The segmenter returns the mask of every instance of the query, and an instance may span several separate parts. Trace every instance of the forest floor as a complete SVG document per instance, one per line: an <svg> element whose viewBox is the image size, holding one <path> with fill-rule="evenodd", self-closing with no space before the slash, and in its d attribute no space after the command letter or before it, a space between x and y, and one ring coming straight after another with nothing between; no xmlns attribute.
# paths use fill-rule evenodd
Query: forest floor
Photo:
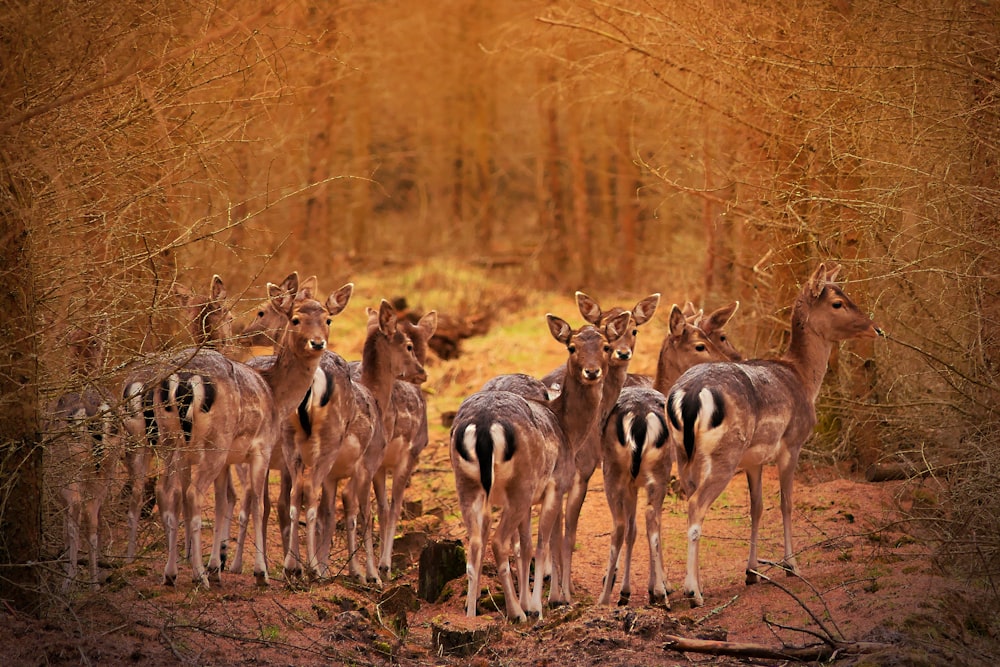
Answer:
<svg viewBox="0 0 1000 667"><path fill-rule="evenodd" d="M184 565L176 588L162 586L163 543L154 520L145 527L146 550L133 565L109 567L107 583L95 593L80 585L68 598L52 595L52 606L41 620L3 611L6 639L0 647L0 661L4 666L69 664L492 665L787 664L787 660L720 657L671 651L668 635L757 644L772 648L817 644L816 633L828 632L840 640L885 643L886 649L862 656L840 653L839 664L893 665L996 664L998 622L977 616L973 592L939 572L926 548L901 519L915 502L932 503L939 490L930 482L865 483L835 469L804 466L798 471L794 519L801 579L765 569L775 582L746 587L744 577L748 530L746 485L738 475L711 509L703 538L701 571L707 604L694 610L679 592L684 566L685 503L668 497L663 513L664 557L671 589L670 610L645 605L648 560L641 498L630 606L596 606L606 565L611 523L599 470L592 481L582 515L573 572L575 604L546 611L543 620L512 626L497 610L470 621L464 615L465 575L452 581L439 602L422 601L403 612L383 600L382 591L354 585L343 576L322 584L291 588L280 576L276 521L269 536L272 585L260 590L249 574L225 573L222 585L208 590L192 585ZM465 538L458 510L443 490L452 484L446 441L433 441L411 486L428 512L405 522L400 532L437 540ZM781 527L776 475L766 474L761 557L780 557ZM469 656L437 651L431 634L433 627L465 631L482 630L489 638ZM384 590L418 591L416 553ZM489 568L483 585L496 589L495 568Z"/></svg>

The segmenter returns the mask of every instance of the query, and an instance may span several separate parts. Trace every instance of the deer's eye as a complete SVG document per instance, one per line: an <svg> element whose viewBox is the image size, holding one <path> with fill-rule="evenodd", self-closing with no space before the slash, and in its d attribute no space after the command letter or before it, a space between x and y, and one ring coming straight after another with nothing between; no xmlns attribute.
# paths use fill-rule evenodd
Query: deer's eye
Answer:
<svg viewBox="0 0 1000 667"><path fill-rule="evenodd" d="M567 346L568 351L571 353L571 354L576 352L576 346L571 344L572 345Z"/></svg>
<svg viewBox="0 0 1000 667"><path fill-rule="evenodd" d="M329 326L331 325L332 321L332 319L331 318L327 318L326 321L326 325Z"/></svg>
<svg viewBox="0 0 1000 667"><path fill-rule="evenodd" d="M412 344L407 344L407 346L406 348L408 352L412 352L413 350L414 349Z"/></svg>
<svg viewBox="0 0 1000 667"><path fill-rule="evenodd" d="M707 349L706 348L705 344L701 343L699 343L695 345L695 350L698 352L703 352Z"/></svg>
<svg viewBox="0 0 1000 667"><path fill-rule="evenodd" d="M637 329L633 329L632 334L633 337L637 336L638 332L638 330Z"/></svg>
<svg viewBox="0 0 1000 667"><path fill-rule="evenodd" d="M727 338L725 335L720 335L719 339L720 339L721 342L726 342Z"/></svg>
<svg viewBox="0 0 1000 667"><path fill-rule="evenodd" d="M259 310L257 314L257 318L263 318L264 316L264 312L263 310Z"/></svg>
<svg viewBox="0 0 1000 667"><path fill-rule="evenodd" d="M611 346L607 344L605 344L604 347L604 352L606 353L611 351Z"/></svg>
<svg viewBox="0 0 1000 667"><path fill-rule="evenodd" d="M839 309L843 307L843 303L840 301L837 301L833 302L832 307L835 309Z"/></svg>
<svg viewBox="0 0 1000 667"><path fill-rule="evenodd" d="M300 323L300 319L297 317L293 317L291 320L291 324L297 327Z"/></svg>

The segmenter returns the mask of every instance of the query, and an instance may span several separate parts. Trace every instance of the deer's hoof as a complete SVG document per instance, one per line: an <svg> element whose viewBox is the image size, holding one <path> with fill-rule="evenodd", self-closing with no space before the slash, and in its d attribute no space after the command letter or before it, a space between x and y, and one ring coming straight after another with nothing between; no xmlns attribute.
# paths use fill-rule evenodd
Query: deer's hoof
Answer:
<svg viewBox="0 0 1000 667"><path fill-rule="evenodd" d="M264 588L269 586L268 574L264 571L255 571L254 576L256 585L261 588Z"/></svg>
<svg viewBox="0 0 1000 667"><path fill-rule="evenodd" d="M652 607L659 607L668 610L670 609L669 599L665 593L661 593L650 591L649 594L649 605Z"/></svg>

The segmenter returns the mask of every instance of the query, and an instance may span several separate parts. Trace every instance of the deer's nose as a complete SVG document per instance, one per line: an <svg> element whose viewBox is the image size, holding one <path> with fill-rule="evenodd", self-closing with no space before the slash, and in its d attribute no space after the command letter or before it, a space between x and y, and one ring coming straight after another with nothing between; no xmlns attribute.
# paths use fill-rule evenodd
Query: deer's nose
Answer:
<svg viewBox="0 0 1000 667"><path fill-rule="evenodd" d="M632 354L631 350L616 350L616 357L620 360L629 360Z"/></svg>
<svg viewBox="0 0 1000 667"><path fill-rule="evenodd" d="M326 340L319 339L321 340L310 340L309 344L312 349L318 351L324 350L326 346Z"/></svg>
<svg viewBox="0 0 1000 667"><path fill-rule="evenodd" d="M583 371L583 375L585 380L593 381L600 379L603 371L599 368L591 369L586 367Z"/></svg>

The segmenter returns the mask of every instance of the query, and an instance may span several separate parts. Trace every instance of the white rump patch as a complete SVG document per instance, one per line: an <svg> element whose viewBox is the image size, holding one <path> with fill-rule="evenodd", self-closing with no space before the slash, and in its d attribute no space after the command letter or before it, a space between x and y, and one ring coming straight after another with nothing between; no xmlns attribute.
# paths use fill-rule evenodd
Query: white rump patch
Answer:
<svg viewBox="0 0 1000 667"><path fill-rule="evenodd" d="M173 372L168 379L168 400L170 404L176 404L176 396L180 381L179 375Z"/></svg>
<svg viewBox="0 0 1000 667"><path fill-rule="evenodd" d="M193 421L193 414L197 412L205 398L205 392L204 383L202 377L198 375L193 375L190 379L191 386L193 395L193 399L185 417Z"/></svg>
<svg viewBox="0 0 1000 667"><path fill-rule="evenodd" d="M663 434L663 422L659 419L657 415L653 413L649 413L646 417L647 429L647 444L651 444L658 440Z"/></svg>
<svg viewBox="0 0 1000 667"><path fill-rule="evenodd" d="M685 394L683 390L679 390L671 394L668 409L673 416L677 423L683 424L681 409L681 405Z"/></svg>
<svg viewBox="0 0 1000 667"><path fill-rule="evenodd" d="M700 407L699 416L699 421L704 428L698 430L707 430L707 426L710 421L715 410L715 403L713 395L710 389L706 387L699 392Z"/></svg>
<svg viewBox="0 0 1000 667"><path fill-rule="evenodd" d="M635 418L634 412L627 412L622 419L622 426L625 436L625 444L628 448L630 452L634 452L637 447L632 434L632 428Z"/></svg>
<svg viewBox="0 0 1000 667"><path fill-rule="evenodd" d="M142 412L142 394L144 390L144 384L138 381L129 384L125 392L126 397L127 410L130 416L139 416Z"/></svg>
<svg viewBox="0 0 1000 667"><path fill-rule="evenodd" d="M476 427L474 424L470 424L465 429L462 438L462 446L469 459L473 461L477 460L476 446Z"/></svg>
<svg viewBox="0 0 1000 667"><path fill-rule="evenodd" d="M502 425L498 423L493 423L490 428L490 433L494 446L494 450L493 454L494 460L494 467L497 460L506 458L509 444L506 439L504 429Z"/></svg>

